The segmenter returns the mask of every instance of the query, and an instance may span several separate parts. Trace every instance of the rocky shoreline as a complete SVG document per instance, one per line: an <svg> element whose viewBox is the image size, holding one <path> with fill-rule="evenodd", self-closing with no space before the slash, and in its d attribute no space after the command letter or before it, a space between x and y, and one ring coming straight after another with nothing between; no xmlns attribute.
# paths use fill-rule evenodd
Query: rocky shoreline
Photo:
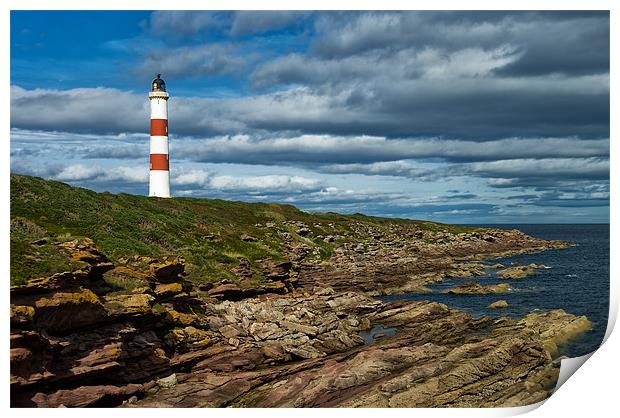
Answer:
<svg viewBox="0 0 620 418"><path fill-rule="evenodd" d="M288 261L262 260L261 283L249 279L255 274L243 261L233 268L238 281L201 282L187 275L182 257L132 257L111 262L88 238L56 243L77 268L11 288L11 405L18 407L55 407L114 406L137 407L224 407L329 406L352 407L483 407L524 405L545 399L553 388L559 371L554 361L559 345L590 328L589 320L560 310L532 313L519 320L477 318L433 301L383 303L372 296L410 291L429 291L426 286L448 277L476 278L489 266L480 261L509 254L566 247L566 242L537 240L518 231L489 230L457 233L422 230L398 224L376 231L360 223L358 235L368 237L364 242L344 242L326 261L295 239L286 241Z"/></svg>

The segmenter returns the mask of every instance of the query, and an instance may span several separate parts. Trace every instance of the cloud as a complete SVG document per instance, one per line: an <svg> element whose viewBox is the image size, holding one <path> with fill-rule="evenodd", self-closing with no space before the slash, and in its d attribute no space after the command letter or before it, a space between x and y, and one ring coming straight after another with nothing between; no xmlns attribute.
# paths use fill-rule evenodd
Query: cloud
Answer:
<svg viewBox="0 0 620 418"><path fill-rule="evenodd" d="M267 194L272 197L287 194L292 195L309 192L318 191L326 187L322 181L301 176L276 175L254 176L241 176L221 175L209 170L179 167L171 172L171 181L172 188L178 191L189 192L183 194L210 194L219 192L238 196L247 195ZM43 165L36 165L20 160L14 160L10 171L21 174L34 175L79 185L88 185L92 186L105 185L118 187L148 184L149 172L147 165L133 166L121 166L115 165L109 166L77 164L65 165L59 162Z"/></svg>
<svg viewBox="0 0 620 418"><path fill-rule="evenodd" d="M141 184L148 183L148 166L120 166L104 167L99 165L71 164L67 165L57 161L52 163L43 165L21 160L13 160L11 163L11 171L20 174L33 175L65 182L74 183L92 182L95 183L120 183Z"/></svg>
<svg viewBox="0 0 620 418"><path fill-rule="evenodd" d="M175 36L195 34L201 32L208 32L214 30L220 29L228 24L229 19L228 14L224 13L209 11L155 11L151 14L150 23L150 28L156 35L171 35Z"/></svg>
<svg viewBox="0 0 620 418"><path fill-rule="evenodd" d="M260 34L293 26L300 26L311 16L313 12L301 11L254 11L247 10L234 12L216 11L156 11L151 14L150 23L150 29L155 34L175 37L202 34L207 34L214 31L224 31L235 37Z"/></svg>
<svg viewBox="0 0 620 418"><path fill-rule="evenodd" d="M411 166L400 163L369 166L368 163L418 159L439 158L453 162L538 158L586 157L609 156L609 139L585 140L574 138L510 138L486 142L482 144L476 141L450 140L434 138L389 139L384 137L364 136L354 136L306 135L291 137L281 137L255 138L245 135L237 135L190 141L178 151L180 156L203 162L229 162L255 164L313 163L322 165L335 164L324 169L329 172L339 172L388 174L411 170Z"/></svg>
<svg viewBox="0 0 620 418"><path fill-rule="evenodd" d="M267 191L282 193L285 192L301 192L311 190L316 190L322 188L322 184L319 180L309 179L299 176L268 175L270 176L245 177L217 176L212 179L210 184L212 188L221 190L240 191L256 191L261 194Z"/></svg>
<svg viewBox="0 0 620 418"><path fill-rule="evenodd" d="M451 170L457 172L465 167L462 163L471 162L485 163L471 166L470 170L480 174L503 174L512 163L515 168L510 174L522 173L524 169L537 173L541 172L537 165L544 165L543 169L557 169L561 167L566 171L584 165L599 167L601 173L608 169L609 139L584 140L572 137L566 138L509 138L484 142L430 138L389 139L384 137L362 136L347 137L324 135L307 135L287 137L236 135L200 139L192 137L173 137L171 141L171 153L174 159L201 162L270 165L299 165L311 167L325 173L383 175L415 178L435 174L438 160L458 164L450 166ZM148 155L148 134L118 135L77 134L73 133L30 131L13 128L11 132L12 155L16 157L31 155L53 150L66 152L67 147L71 147L74 155L90 159L139 159ZM521 160L515 164L509 160ZM435 161L430 166L426 161Z"/></svg>
<svg viewBox="0 0 620 418"><path fill-rule="evenodd" d="M131 93L109 88L79 88L67 90L53 90L39 89L27 90L17 86L11 86L11 126L17 128L23 128L31 130L110 133L139 132L148 132L149 115L148 102L143 98Z"/></svg>
<svg viewBox="0 0 620 418"><path fill-rule="evenodd" d="M504 72L515 75L536 75L558 73L578 75L607 72L609 67L609 12L588 11L579 13L563 12L530 12L526 11L498 12L457 12L371 12L331 14L322 14L316 24L317 37L312 50L319 56L329 58L350 56L374 50L396 50L413 47L421 49L429 45L449 50L456 50L473 45L489 48L504 44L514 45L523 53L520 59L505 67ZM594 43L600 47L593 48Z"/></svg>
<svg viewBox="0 0 620 418"><path fill-rule="evenodd" d="M170 99L171 133L206 136L221 134L293 132L311 134L384 136L388 137L429 136L483 140L514 136L552 136L607 137L609 129L609 74L568 78L557 76L529 79L484 79L478 78L426 80L415 79L396 82L388 78L345 88L324 92L308 87L296 87L272 93L225 99L174 97ZM28 90L13 85L11 92L11 118L12 128L116 133L127 132L144 132L148 130L148 104L145 93L139 95L112 89Z"/></svg>
<svg viewBox="0 0 620 418"><path fill-rule="evenodd" d="M524 204L542 207L564 207L568 208L589 207L602 207L609 206L609 201L610 197L609 192L594 191L590 190L586 187L581 190L568 192L557 190L546 191L539 194L532 194L516 195L508 197L508 199L519 201Z"/></svg>
<svg viewBox="0 0 620 418"><path fill-rule="evenodd" d="M234 14L230 30L231 35L236 36L242 36L252 34L264 33L270 31L280 29L292 25L301 23L312 13L301 11L237 11Z"/></svg>
<svg viewBox="0 0 620 418"><path fill-rule="evenodd" d="M430 180L436 172L434 169L417 166L407 161L392 161L371 163L365 164L361 163L339 164L332 164L319 167L320 172L332 174L354 174L373 175L390 176L412 178L416 178L422 180Z"/></svg>
<svg viewBox="0 0 620 418"><path fill-rule="evenodd" d="M196 46L187 46L175 48L160 48L149 51L141 64L135 71L139 74L149 74L156 70L164 74L168 77L178 79L202 76L208 76L232 74L242 72L246 67L246 59L241 54L236 46L231 44L211 44Z"/></svg>
<svg viewBox="0 0 620 418"><path fill-rule="evenodd" d="M392 53L377 51L336 59L323 59L319 57L308 56L297 53L287 55L268 62L258 67L252 75L254 86L259 88L279 84L303 84L307 85L336 84L349 84L353 81L360 83L367 83L374 79L378 81L419 78L428 79L437 79L487 76L495 69L500 68L518 59L519 55L509 44L488 50L472 47L454 51L447 51L430 47L419 50L411 48Z"/></svg>
<svg viewBox="0 0 620 418"><path fill-rule="evenodd" d="M559 158L555 159L534 159L504 160L488 162L479 162L459 167L469 173L502 179L546 178L599 180L604 179L609 179L609 159L601 158L573 159L566 159Z"/></svg>

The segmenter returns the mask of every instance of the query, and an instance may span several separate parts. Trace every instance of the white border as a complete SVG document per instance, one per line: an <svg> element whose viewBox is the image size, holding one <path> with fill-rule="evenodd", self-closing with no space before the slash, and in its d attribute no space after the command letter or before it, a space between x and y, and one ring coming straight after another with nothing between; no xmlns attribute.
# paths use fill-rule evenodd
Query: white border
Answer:
<svg viewBox="0 0 620 418"><path fill-rule="evenodd" d="M617 89L613 89L618 73L617 60L619 19L617 2L610 0L565 0L561 1L505 0L501 2L484 0L442 0L409 2L396 0L370 1L299 0L295 2L279 0L265 0L260 3L236 0L202 2L187 0L166 1L160 0L134 0L130 2L117 0L78 2L67 0L46 1L40 0L10 0L2 2L2 41L5 47L1 49L3 89L9 90L10 46L10 10L30 10L50 9L73 10L196 10L200 9L223 10L247 9L282 10L332 10L353 9L376 10L611 10L611 115L618 115L617 104ZM609 336L616 320L618 303L618 262L611 256L611 271L610 313L605 345L592 355L587 367L581 369L546 402L545 406L530 413L534 417L579 416L608 416L618 406L616 381L619 369L616 353L620 352L620 339L616 333ZM213 414L217 416L288 417L293 413L298 417L311 416L334 413L376 418L377 414L388 413L390 417L415 415L427 417L464 417L507 416L525 412L539 405L531 407L503 409L399 409L387 411L372 409L354 410L308 409L292 411L284 409L222 409L215 411L183 410L183 415ZM10 125L10 98L7 90L2 102L3 110L0 119L7 139L3 142L5 163L3 167L5 174L1 183L3 198L1 209L4 221L1 227L5 238L2 244L2 253L5 279L9 277L9 187L10 149L9 133ZM616 250L620 229L617 224L617 206L614 202L617 191L616 183L618 170L611 163L611 251ZM78 414L82 415L85 411L61 409L49 410L29 410L7 410L12 417L42 414L53 416ZM3 407L9 408L9 371L8 356L4 354L0 364L5 381L2 393ZM143 415L147 410L119 409L114 414ZM1 295L4 312L8 312L9 294L7 290ZM92 410L88 413L101 417L109 414L110 410ZM160 410L148 410L149 414L167 416L172 411ZM616 137L617 123L612 117L610 138ZM3 335L8 336L9 323L2 321ZM611 157L613 162L617 149L612 140ZM8 352L10 342L6 338L4 353Z"/></svg>

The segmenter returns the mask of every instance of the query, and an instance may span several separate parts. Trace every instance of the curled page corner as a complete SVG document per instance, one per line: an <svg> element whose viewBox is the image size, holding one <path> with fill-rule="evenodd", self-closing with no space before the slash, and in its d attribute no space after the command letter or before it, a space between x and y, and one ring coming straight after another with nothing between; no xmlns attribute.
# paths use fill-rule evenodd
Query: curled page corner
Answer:
<svg viewBox="0 0 620 418"><path fill-rule="evenodd" d="M526 414L537 409L545 403L549 398L532 404L522 406L505 408L501 408L495 409L496 414L494 415L497 416L503 417L516 416Z"/></svg>
<svg viewBox="0 0 620 418"><path fill-rule="evenodd" d="M601 345L605 343L609 337L613 330L615 326L618 313L618 307L619 301L618 294L614 286L610 286L609 307L608 321L605 334Z"/></svg>
<svg viewBox="0 0 620 418"><path fill-rule="evenodd" d="M569 358L565 358L560 361L560 371L558 379L555 387L554 392L558 390L584 363L591 357L594 352L592 352L585 355L579 357Z"/></svg>

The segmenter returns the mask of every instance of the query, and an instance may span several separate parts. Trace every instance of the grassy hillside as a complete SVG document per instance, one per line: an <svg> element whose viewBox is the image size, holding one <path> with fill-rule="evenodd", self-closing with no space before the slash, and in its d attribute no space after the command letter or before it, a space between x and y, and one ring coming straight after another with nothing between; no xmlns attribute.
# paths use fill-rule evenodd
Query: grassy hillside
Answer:
<svg viewBox="0 0 620 418"><path fill-rule="evenodd" d="M38 277L69 269L72 265L58 251L53 243L79 237L90 237L111 260L136 255L158 256L171 254L185 256L191 279L198 282L219 280L226 277L235 278L229 270L244 257L252 262L269 257L280 261L284 256L284 237L302 243L316 251L322 258L329 257L341 241L325 242L322 237L329 235L342 235L349 241L363 242L365 238L351 228L351 224L368 223L380 227L395 223L414 223L423 229L439 229L460 230L465 228L427 222L369 217L363 215L309 214L289 205L269 203L249 203L209 199L181 198L163 199L124 194L99 193L57 182L29 176L11 175L11 283L16 284L33 277ZM312 233L299 235L299 222L303 222ZM249 235L257 240L250 242L241 239L242 235Z"/></svg>

